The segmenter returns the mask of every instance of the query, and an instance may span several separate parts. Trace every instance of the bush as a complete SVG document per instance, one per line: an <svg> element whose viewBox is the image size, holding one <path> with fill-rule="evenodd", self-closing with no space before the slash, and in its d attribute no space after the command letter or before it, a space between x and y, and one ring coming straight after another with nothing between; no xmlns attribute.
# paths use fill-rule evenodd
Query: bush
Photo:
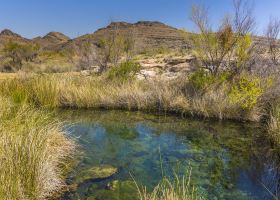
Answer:
<svg viewBox="0 0 280 200"><path fill-rule="evenodd" d="M137 72L139 72L141 67L140 64L130 61L126 62L124 62L117 66L110 69L108 73L108 78L112 80L120 80L124 81L134 77L135 76Z"/></svg>
<svg viewBox="0 0 280 200"><path fill-rule="evenodd" d="M226 81L230 76L230 74L225 72L215 76L211 74L204 70L199 70L197 71L191 75L189 81L190 79L191 84L197 89L201 90L206 88L214 84L220 84Z"/></svg>
<svg viewBox="0 0 280 200"><path fill-rule="evenodd" d="M271 83L271 79L267 80L263 86L262 83L261 79L257 77L252 77L244 76L239 79L239 80L236 85L233 85L230 91L229 96L232 103L236 103L240 105L244 110L249 110L253 109L256 105L258 101L258 100L267 88L271 86L272 82Z"/></svg>
<svg viewBox="0 0 280 200"><path fill-rule="evenodd" d="M16 69L19 70L22 68L23 62L33 62L33 61L38 55L39 49L41 48L37 45L29 44L23 44L11 41L10 41L4 45L3 52L4 58L5 58L9 60L9 65L11 65L11 67Z"/></svg>

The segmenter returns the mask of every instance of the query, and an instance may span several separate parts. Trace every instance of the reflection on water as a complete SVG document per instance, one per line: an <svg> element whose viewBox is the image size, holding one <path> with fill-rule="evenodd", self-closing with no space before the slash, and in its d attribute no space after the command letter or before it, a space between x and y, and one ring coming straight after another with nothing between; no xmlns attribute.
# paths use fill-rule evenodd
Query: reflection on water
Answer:
<svg viewBox="0 0 280 200"><path fill-rule="evenodd" d="M133 113L117 111L64 111L58 114L72 125L66 128L72 135L76 137L84 152L79 165L69 176L68 183L75 183L75 178L84 171L95 166L109 165L117 168L119 172L109 178L79 182L76 192L65 194L64 199L93 199L106 200L117 199L124 200L135 199L135 188L130 173L135 177L136 181L151 188L162 178L161 162L165 176L171 176L175 172L180 175L185 174L191 165L192 171L192 182L198 187L200 192L208 199L257 199L261 200L274 198L269 191L275 193L279 180L279 174L268 144L262 137L262 132L256 125L240 124L229 122L215 122L184 119L168 116L156 116L138 113ZM111 187L118 188L112 191Z"/></svg>

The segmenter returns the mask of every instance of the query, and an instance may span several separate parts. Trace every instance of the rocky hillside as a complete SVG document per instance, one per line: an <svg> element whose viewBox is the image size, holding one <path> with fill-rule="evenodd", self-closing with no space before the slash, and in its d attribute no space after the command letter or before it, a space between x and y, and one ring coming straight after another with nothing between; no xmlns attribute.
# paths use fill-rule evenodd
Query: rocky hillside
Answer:
<svg viewBox="0 0 280 200"><path fill-rule="evenodd" d="M26 39L15 33L9 30L5 30L0 33L0 46L6 42L10 40L24 42L28 43L29 42L37 43L44 48L50 49L59 49L76 47L77 51L79 46L86 42L91 42L96 44L100 38L110 34L117 29L120 34L128 35L135 39L135 46L137 50L143 50L153 48L173 48L171 49L185 48L190 47L185 41L181 32L177 29L159 22L141 21L133 24L132 23L120 22L114 22L104 28L102 28L91 34L84 35L77 38L71 39L63 34L58 32L49 32L46 36L42 37L37 37L31 40Z"/></svg>
<svg viewBox="0 0 280 200"><path fill-rule="evenodd" d="M70 39L69 37L61 33L57 32L51 32L49 33L43 37L38 37L33 39L32 41L40 45L41 47L46 48L51 50L56 48L63 44L67 43Z"/></svg>
<svg viewBox="0 0 280 200"><path fill-rule="evenodd" d="M186 49L191 48L190 44L186 40L182 31L167 25L160 22L140 21L136 23L118 22L114 22L110 24L106 27L102 28L91 34L84 35L77 38L71 39L63 34L58 32L51 32L43 37L37 37L30 40L23 37L9 30L3 30L0 34L0 49L4 43L10 40L26 43L37 43L43 48L50 50L62 50L68 48L75 49L79 55L80 48L84 43L89 42L93 44L97 44L101 37L105 37L110 34L117 30L121 34L131 37L135 40L135 47L136 51L144 51L147 49L165 48L174 49ZM261 37L255 37L255 41L260 44L265 45L265 39Z"/></svg>
<svg viewBox="0 0 280 200"><path fill-rule="evenodd" d="M6 29L4 30L0 33L0 49L2 49L5 43L9 41L12 41L22 43L27 43L31 41L29 40L25 38L24 38L18 34L15 33L10 30Z"/></svg>
<svg viewBox="0 0 280 200"><path fill-rule="evenodd" d="M135 42L136 49L141 50L139 49L162 48L170 48L175 49L182 48L186 48L189 46L184 39L181 31L175 28L166 25L160 22L141 21L134 24L123 22L115 22L104 28L97 30L93 35L95 39L97 39L117 29L119 32L134 38Z"/></svg>

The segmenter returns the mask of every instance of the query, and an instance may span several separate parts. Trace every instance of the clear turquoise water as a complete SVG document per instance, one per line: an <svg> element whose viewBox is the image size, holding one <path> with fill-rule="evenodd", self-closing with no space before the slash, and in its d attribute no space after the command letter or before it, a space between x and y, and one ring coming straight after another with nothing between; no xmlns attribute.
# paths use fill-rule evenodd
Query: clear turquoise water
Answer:
<svg viewBox="0 0 280 200"><path fill-rule="evenodd" d="M70 175L67 181L71 184L75 183L75 177L90 167L104 165L110 165L118 168L118 173L108 179L98 180L88 180L78 185L76 192L66 193L63 199L92 199L105 200L118 199L123 200L136 199L134 187L131 177L132 174L138 184L146 185L149 189L155 186L162 177L161 164L163 168L163 175L172 177L174 172L180 175L184 175L191 169L192 183L197 186L200 193L207 199L226 199L230 200L247 199L265 200L274 198L268 191L276 193L279 181L279 175L274 151L263 137L263 133L257 125L249 124L241 124L229 122L218 122L188 119L170 116L158 116L132 112L112 111L63 111L60 116L69 123L66 129L77 141L83 151L80 159L80 163ZM121 185L117 192L112 192L108 187L114 180L118 180Z"/></svg>

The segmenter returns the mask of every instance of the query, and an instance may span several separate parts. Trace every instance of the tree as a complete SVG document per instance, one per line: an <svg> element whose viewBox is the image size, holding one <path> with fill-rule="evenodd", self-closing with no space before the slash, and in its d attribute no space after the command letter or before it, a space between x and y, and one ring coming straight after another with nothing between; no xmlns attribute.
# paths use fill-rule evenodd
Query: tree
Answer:
<svg viewBox="0 0 280 200"><path fill-rule="evenodd" d="M125 56L126 61L128 61L131 59L135 41L134 40L134 30L132 29L127 32L121 32L121 31L118 26L118 23L112 23L112 28L111 32L99 39L98 45L99 49L99 62L102 68L102 69L106 70L107 69L109 64L113 64L111 65L116 66L120 60L122 56Z"/></svg>
<svg viewBox="0 0 280 200"><path fill-rule="evenodd" d="M96 55L96 49L94 45L91 41L89 37L82 45L81 48L81 52L80 50L81 56L79 66L81 70L89 69L93 64L97 62L98 59Z"/></svg>
<svg viewBox="0 0 280 200"><path fill-rule="evenodd" d="M265 35L267 39L269 51L270 57L273 63L276 65L278 64L279 56L279 51L278 38L280 30L280 20L276 18L270 18L270 19L269 23L265 32Z"/></svg>
<svg viewBox="0 0 280 200"><path fill-rule="evenodd" d="M124 58L126 62L130 61L132 57L135 43L134 36L134 29L130 28L124 31L121 31L118 23L110 23L111 30L109 30L101 37L96 41L88 37L82 45L81 50L80 69L88 69L94 64L99 66L101 72L105 71L111 66L118 66L120 59Z"/></svg>
<svg viewBox="0 0 280 200"><path fill-rule="evenodd" d="M208 11L205 7L193 6L192 11L191 19L197 27L200 33L193 35L192 42L195 56L199 62L199 66L207 70L213 75L217 75L221 69L224 70L230 70L235 73L239 73L244 67L246 62L249 58L252 44L250 33L253 29L255 24L249 8L249 5L241 0L233 1L235 10L233 19L228 16L226 16L217 31L213 31L209 21Z"/></svg>

